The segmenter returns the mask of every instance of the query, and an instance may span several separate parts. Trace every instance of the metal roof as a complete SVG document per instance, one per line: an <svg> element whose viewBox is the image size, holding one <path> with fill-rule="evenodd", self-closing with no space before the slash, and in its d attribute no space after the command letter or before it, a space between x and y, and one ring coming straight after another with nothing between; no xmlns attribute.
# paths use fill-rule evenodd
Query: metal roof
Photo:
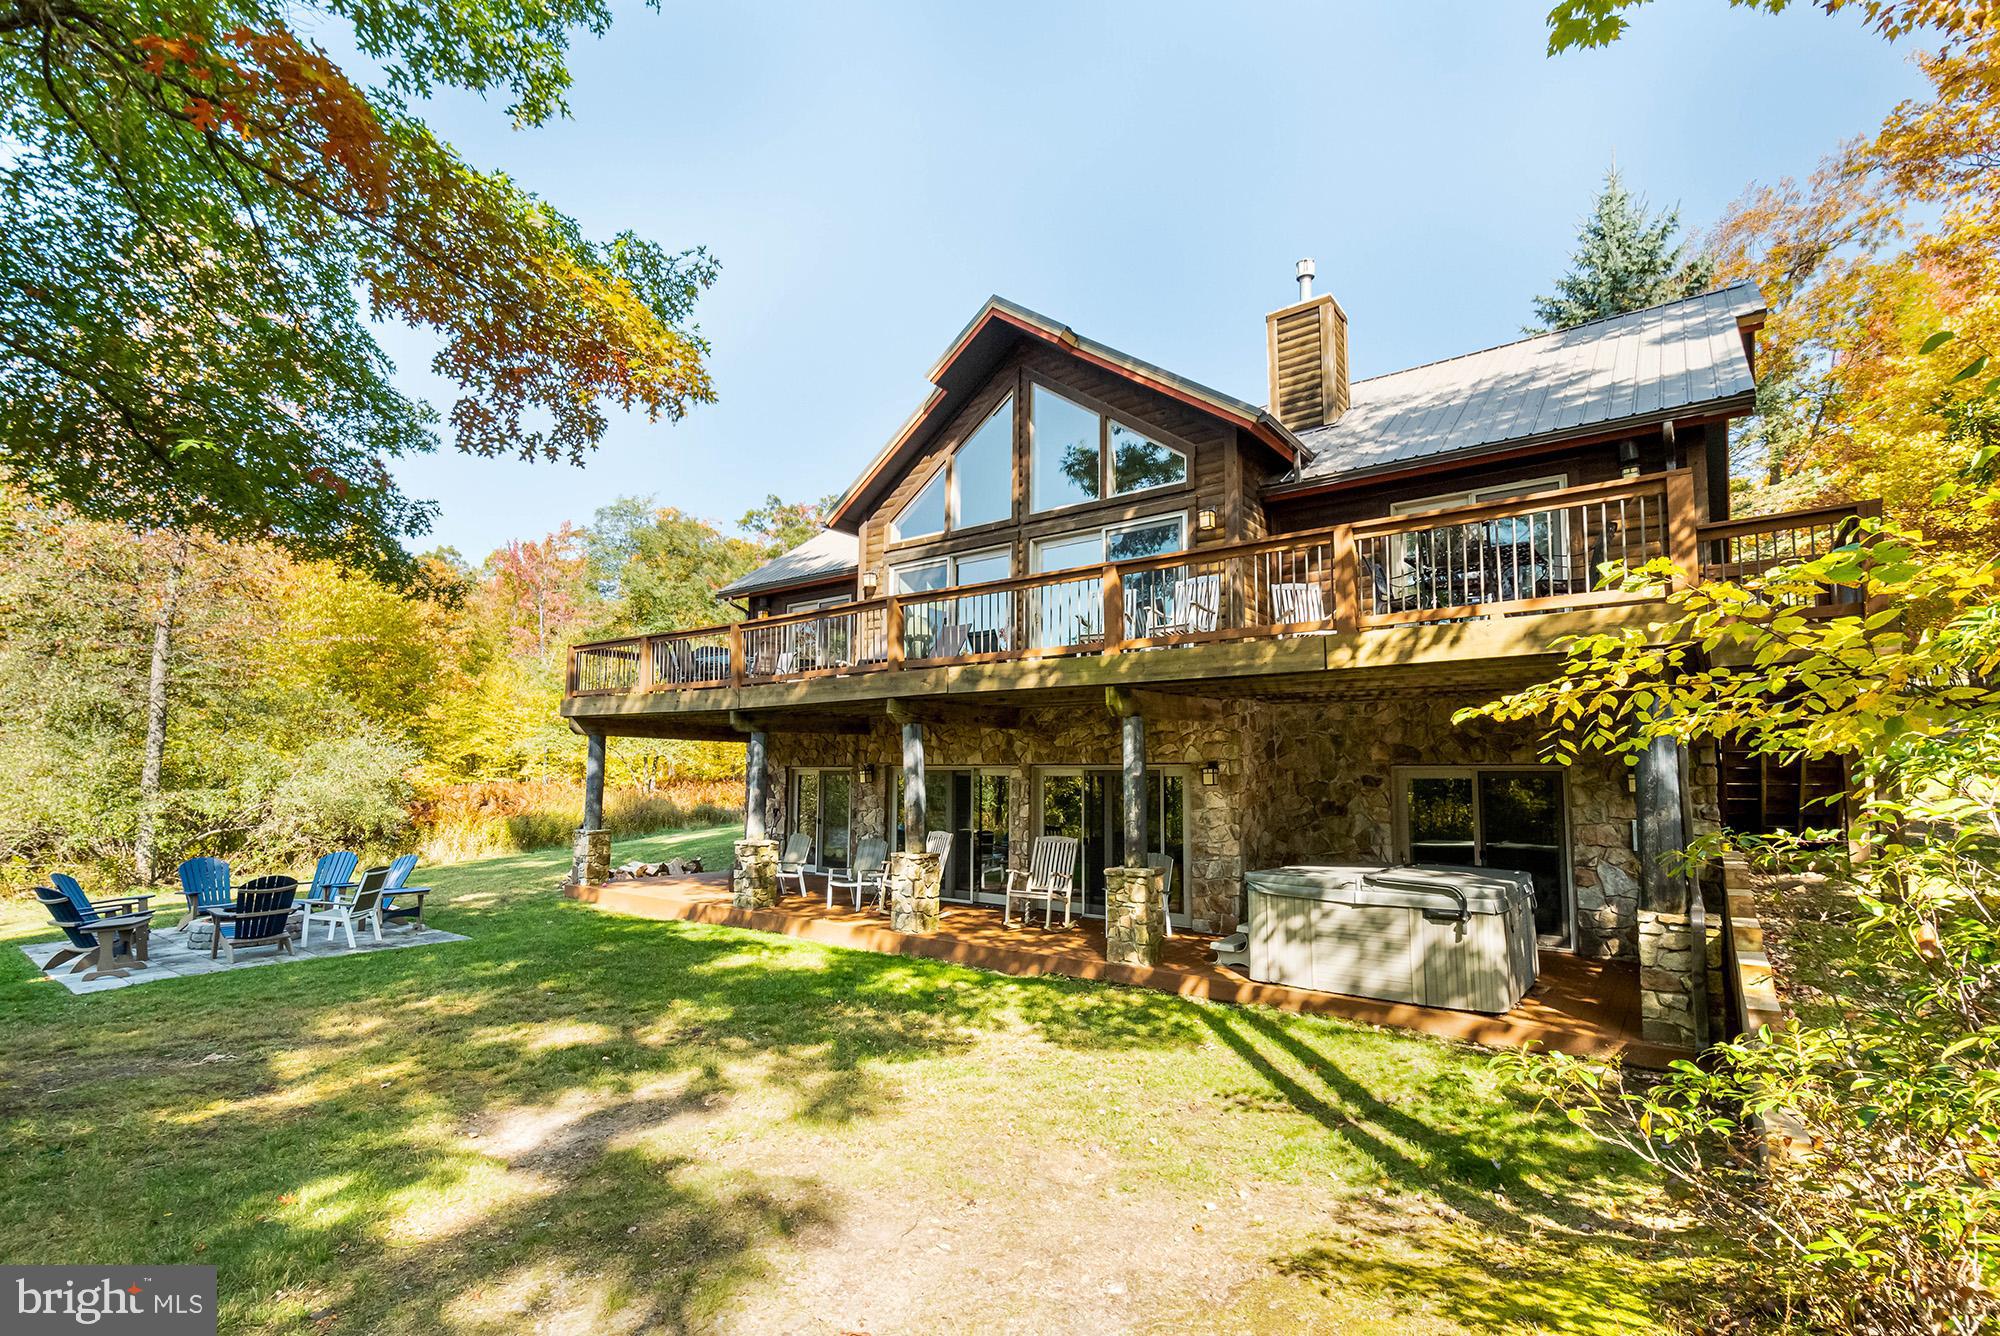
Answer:
<svg viewBox="0 0 2000 1336"><path fill-rule="evenodd" d="M852 575L857 572L859 540L856 535L832 530L827 529L718 590L722 597L733 597Z"/></svg>
<svg viewBox="0 0 2000 1336"><path fill-rule="evenodd" d="M1756 387L1738 321L1759 317L1766 307L1756 285L1745 281L1709 293L1352 383L1352 407L1334 424L1297 433L1314 457L1277 490L1388 469L1415 461L1556 437L1630 421L1634 425L1747 402Z"/></svg>

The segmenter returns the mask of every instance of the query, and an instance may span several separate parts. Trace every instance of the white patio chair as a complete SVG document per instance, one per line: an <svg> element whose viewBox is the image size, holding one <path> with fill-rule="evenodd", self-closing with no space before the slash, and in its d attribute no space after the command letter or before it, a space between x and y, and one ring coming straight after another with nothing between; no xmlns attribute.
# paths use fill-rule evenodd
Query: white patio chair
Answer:
<svg viewBox="0 0 2000 1336"><path fill-rule="evenodd" d="M1273 583L1271 591L1274 624L1283 625L1320 622L1327 619L1323 586L1315 582Z"/></svg>
<svg viewBox="0 0 2000 1336"><path fill-rule="evenodd" d="M354 926L358 922L371 931L376 942L382 942L382 897L391 869L386 865L366 869L350 895L343 897L336 891L328 897L299 901L301 908L300 941L302 946L310 946L311 924L316 921L325 922L327 942L332 943L336 926L344 931L349 949L357 948Z"/></svg>
<svg viewBox="0 0 2000 1336"><path fill-rule="evenodd" d="M950 831L931 831L926 836L926 853L938 856L941 882L948 868L954 836ZM891 893L894 882L885 875L882 880L878 908L887 909L886 900Z"/></svg>
<svg viewBox="0 0 2000 1336"><path fill-rule="evenodd" d="M944 625L940 630L930 657L941 659L959 657L968 653L971 628L970 623L952 622Z"/></svg>
<svg viewBox="0 0 2000 1336"><path fill-rule="evenodd" d="M887 841L879 838L865 838L857 842L855 855L849 868L830 871L827 876L826 893L827 908L832 908L836 889L851 892L854 908L861 909L864 892L873 892L879 904L883 895L888 849Z"/></svg>
<svg viewBox="0 0 2000 1336"><path fill-rule="evenodd" d="M812 849L812 837L802 831L789 835L779 859L777 877L779 889L781 894L788 878L796 882L798 895L806 895L805 874L809 868Z"/></svg>
<svg viewBox="0 0 2000 1336"><path fill-rule="evenodd" d="M1148 633L1152 636L1169 636L1210 633L1216 630L1219 622L1221 579L1220 573L1208 573L1175 580L1172 586L1171 607L1155 619Z"/></svg>
<svg viewBox="0 0 2000 1336"><path fill-rule="evenodd" d="M1145 863L1148 868L1161 873L1163 920L1166 937L1170 938L1174 935L1172 925L1173 883L1176 870L1175 860L1171 856L1161 853L1146 855Z"/></svg>
<svg viewBox="0 0 2000 1336"><path fill-rule="evenodd" d="M1007 885L1003 902L1003 923L1012 926L1011 910L1015 899L1030 903L1039 900L1045 904L1045 927L1052 927L1053 905L1058 897L1065 905L1065 927L1071 925L1074 888L1080 852L1080 840L1071 837L1039 836L1033 844L1029 870L1010 869L1007 873Z"/></svg>

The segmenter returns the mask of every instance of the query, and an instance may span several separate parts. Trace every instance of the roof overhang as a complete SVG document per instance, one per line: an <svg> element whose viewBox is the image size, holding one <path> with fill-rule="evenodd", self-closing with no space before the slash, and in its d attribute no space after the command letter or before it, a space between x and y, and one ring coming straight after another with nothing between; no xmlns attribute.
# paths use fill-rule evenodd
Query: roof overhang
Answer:
<svg viewBox="0 0 2000 1336"><path fill-rule="evenodd" d="M1270 449L1284 463L1291 466L1310 454L1297 437L1265 410L1078 335L1067 326L996 296L990 298L947 348L926 376L935 388L835 506L829 525L847 532L858 532L861 517L886 488L898 466L917 453L989 379L1005 357L1023 340L1035 340L1058 348L1079 360L1231 424Z"/></svg>

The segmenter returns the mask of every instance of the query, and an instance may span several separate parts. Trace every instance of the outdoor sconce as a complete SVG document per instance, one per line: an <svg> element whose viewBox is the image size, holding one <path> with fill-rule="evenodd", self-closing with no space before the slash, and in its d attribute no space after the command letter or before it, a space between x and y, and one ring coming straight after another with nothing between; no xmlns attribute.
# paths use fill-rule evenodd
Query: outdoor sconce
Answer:
<svg viewBox="0 0 2000 1336"><path fill-rule="evenodd" d="M1205 534L1216 532L1219 527L1219 519L1217 511L1211 508L1203 508L1198 511L1196 519L1196 531Z"/></svg>
<svg viewBox="0 0 2000 1336"><path fill-rule="evenodd" d="M872 785L876 777L877 767L872 763L863 763L860 768L860 775L862 783Z"/></svg>
<svg viewBox="0 0 2000 1336"><path fill-rule="evenodd" d="M1639 459L1639 446L1635 439L1628 438L1618 442L1618 457L1622 472L1627 477L1636 476Z"/></svg>
<svg viewBox="0 0 2000 1336"><path fill-rule="evenodd" d="M873 597L879 587L879 574L873 570L863 572L861 583L864 597Z"/></svg>
<svg viewBox="0 0 2000 1336"><path fill-rule="evenodd" d="M1211 760L1202 764L1199 771L1200 781L1204 787L1212 787L1217 784L1219 777L1219 765Z"/></svg>

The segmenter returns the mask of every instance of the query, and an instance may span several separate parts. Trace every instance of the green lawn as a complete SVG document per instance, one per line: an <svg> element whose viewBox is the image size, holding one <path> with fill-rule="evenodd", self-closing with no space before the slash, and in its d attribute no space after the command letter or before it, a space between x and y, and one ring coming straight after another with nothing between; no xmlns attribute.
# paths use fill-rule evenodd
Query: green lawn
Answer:
<svg viewBox="0 0 2000 1336"><path fill-rule="evenodd" d="M207 1262L219 1267L223 1330L378 1333L674 1331L1202 1330L1396 1332L1656 1330L1699 1271L1649 1225L1660 1203L1641 1177L1561 1122L1502 1092L1476 1051L1335 1022L1054 979L1016 979L717 928L616 917L559 898L562 853L493 858L435 870L432 922L470 942L162 982L81 998L38 978L14 946L44 935L35 903L0 903L0 1261ZM723 866L731 834L718 828L625 842L618 857L698 853Z"/></svg>

